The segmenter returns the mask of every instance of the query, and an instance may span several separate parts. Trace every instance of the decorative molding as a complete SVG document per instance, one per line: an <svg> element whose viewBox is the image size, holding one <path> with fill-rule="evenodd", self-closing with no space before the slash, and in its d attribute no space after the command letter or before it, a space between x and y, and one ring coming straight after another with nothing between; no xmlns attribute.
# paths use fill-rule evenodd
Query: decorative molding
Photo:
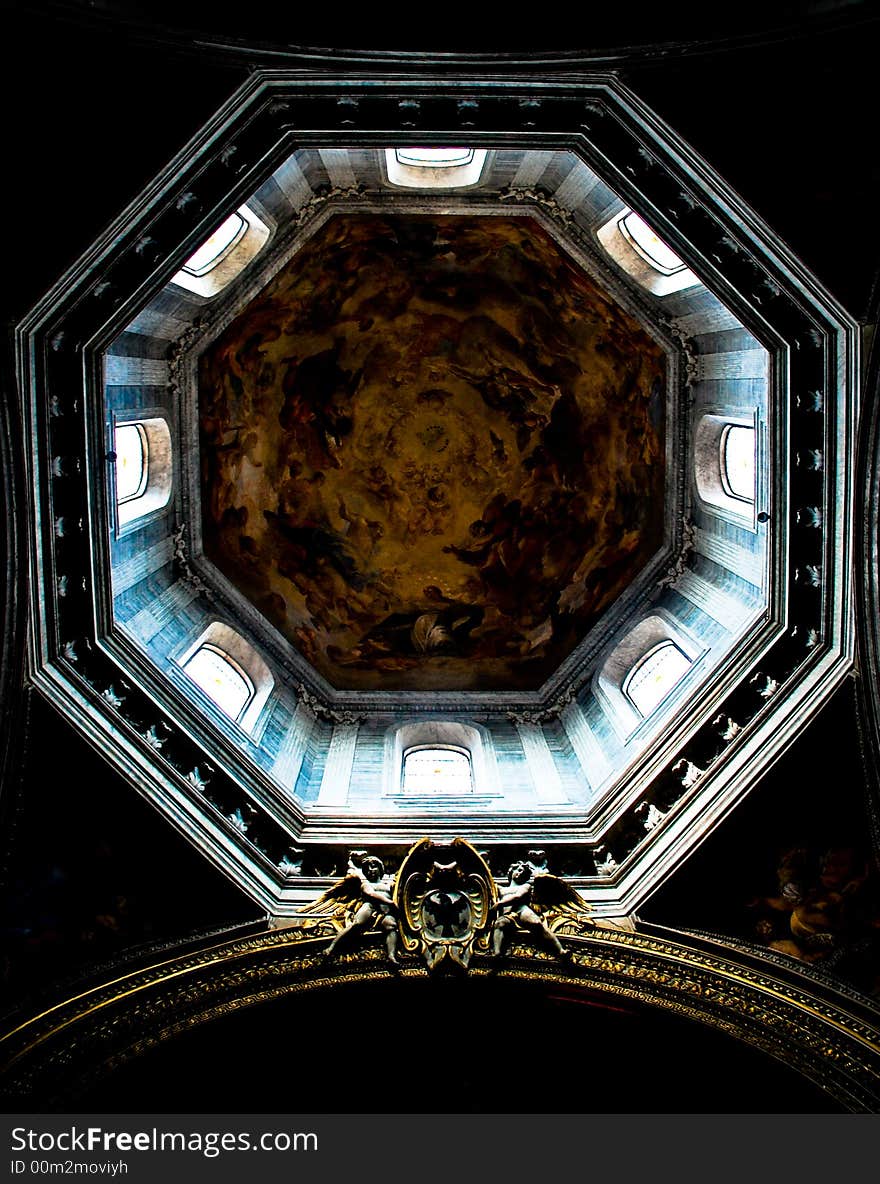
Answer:
<svg viewBox="0 0 880 1184"><path fill-rule="evenodd" d="M357 712L342 708L338 709L325 703L310 692L302 682L297 689L297 696L299 701L315 718L335 725L344 726L360 725L367 717L365 712Z"/></svg>
<svg viewBox="0 0 880 1184"><path fill-rule="evenodd" d="M188 547L186 538L187 524L182 522L172 533L173 549L173 560L180 572L181 579L185 582L198 594L209 593L209 588L194 571L190 563Z"/></svg>
<svg viewBox="0 0 880 1184"><path fill-rule="evenodd" d="M468 976L518 979L614 999L627 998L720 1029L770 1054L812 1079L841 1105L854 1112L880 1112L880 1031L870 1000L836 993L807 967L781 964L756 950L743 951L687 933L593 928L561 939L568 956L562 962L548 950L515 940L502 964L478 951L469 959ZM176 956L167 950L155 964L114 974L106 982L79 987L71 997L17 1016L0 1040L5 1066L1 1092L12 1107L38 1102L70 1112L82 1091L146 1051L203 1023L271 999L300 996L307 1015L308 992L331 988L334 983L381 983L393 971L403 985L431 973L421 958L395 969L389 965L379 931L357 950L341 952L329 960L323 956L332 938L304 928L287 928L211 942Z"/></svg>
<svg viewBox="0 0 880 1184"><path fill-rule="evenodd" d="M517 725L539 725L556 722L560 718L567 707L577 699L578 685L572 684L552 701L546 705L539 708L526 708L506 713L507 719Z"/></svg>
<svg viewBox="0 0 880 1184"><path fill-rule="evenodd" d="M697 530L695 523L690 519L686 519L683 524L683 531L681 547L672 562L657 582L659 587L670 587L675 586L677 582L683 575L688 566L688 561L696 546Z"/></svg>
<svg viewBox="0 0 880 1184"><path fill-rule="evenodd" d="M510 186L500 192L499 197L502 202L509 201L520 203L526 203L537 206L543 210L563 228L568 229L572 224L573 220L571 211L559 203L556 198L539 188L533 187L516 187Z"/></svg>

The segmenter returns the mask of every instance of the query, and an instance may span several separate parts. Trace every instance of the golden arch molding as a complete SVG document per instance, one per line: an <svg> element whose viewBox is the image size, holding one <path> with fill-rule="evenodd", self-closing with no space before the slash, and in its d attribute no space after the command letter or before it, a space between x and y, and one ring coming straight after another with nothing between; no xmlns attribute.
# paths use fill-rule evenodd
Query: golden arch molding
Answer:
<svg viewBox="0 0 880 1184"><path fill-rule="evenodd" d="M535 983L634 1001L719 1030L774 1057L813 1081L850 1112L875 1113L880 1109L880 1030L864 999L828 988L818 976L750 949L735 960L720 942L650 926L636 933L596 930L588 936L566 939L566 962L517 942L501 969L489 957L475 957L468 977ZM306 930L288 929L225 936L195 951L166 956L148 966L124 972L21 1019L0 1041L4 1060L3 1095L14 1108L37 1096L42 1107L70 1107L85 1089L139 1055L196 1027L238 1011L287 996L303 997L345 983L353 986L391 980L392 974L377 934L357 950L329 961L325 957L326 939L310 937ZM397 981L426 980L429 972L414 962L396 972Z"/></svg>

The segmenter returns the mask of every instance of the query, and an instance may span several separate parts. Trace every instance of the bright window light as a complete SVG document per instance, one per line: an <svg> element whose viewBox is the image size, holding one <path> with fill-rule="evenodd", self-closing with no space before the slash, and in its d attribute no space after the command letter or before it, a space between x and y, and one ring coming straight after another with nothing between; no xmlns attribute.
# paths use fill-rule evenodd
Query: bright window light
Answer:
<svg viewBox="0 0 880 1184"><path fill-rule="evenodd" d="M185 672L225 714L235 721L239 719L254 694L254 687L250 680L228 656L214 646L206 644L200 647L184 665Z"/></svg>
<svg viewBox="0 0 880 1184"><path fill-rule="evenodd" d="M653 267L668 276L684 269L685 264L656 234L646 222L635 211L631 211L621 219L619 225L626 238Z"/></svg>
<svg viewBox="0 0 880 1184"><path fill-rule="evenodd" d="M754 502L755 498L755 432L753 427L734 425L728 425L723 431L721 439L721 469L724 488L728 494L743 501Z"/></svg>
<svg viewBox="0 0 880 1184"><path fill-rule="evenodd" d="M195 277L203 276L215 268L243 236L249 224L237 211L230 215L194 253L185 263L182 270Z"/></svg>
<svg viewBox="0 0 880 1184"><path fill-rule="evenodd" d="M450 793L469 793L473 788L470 756L466 751L449 747L418 747L409 750L404 756L403 779L403 791L421 794Z"/></svg>
<svg viewBox="0 0 880 1184"><path fill-rule="evenodd" d="M402 165L417 167L451 167L467 165L473 160L475 150L471 148L439 148L418 147L414 148L399 148L395 150L397 161Z"/></svg>
<svg viewBox="0 0 880 1184"><path fill-rule="evenodd" d="M470 187L479 184L486 163L488 150L464 147L408 147L384 149L387 182L393 187L424 189L456 189Z"/></svg>
<svg viewBox="0 0 880 1184"><path fill-rule="evenodd" d="M121 504L141 497L146 490L149 468L149 451L147 435L143 426L139 422L117 426L115 430L116 476L117 502Z"/></svg>
<svg viewBox="0 0 880 1184"><path fill-rule="evenodd" d="M653 648L636 663L625 682L622 689L643 717L648 717L686 673L691 662L673 641L667 639Z"/></svg>

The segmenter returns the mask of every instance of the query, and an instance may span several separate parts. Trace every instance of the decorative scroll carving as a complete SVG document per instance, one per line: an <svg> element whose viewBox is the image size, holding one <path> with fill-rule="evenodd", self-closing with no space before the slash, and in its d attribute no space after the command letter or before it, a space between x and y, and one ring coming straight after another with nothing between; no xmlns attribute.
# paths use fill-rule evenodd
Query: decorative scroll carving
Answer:
<svg viewBox="0 0 880 1184"><path fill-rule="evenodd" d="M173 548L173 558L182 579L199 593L204 593L209 590L192 568L189 559L186 537L186 523L181 523L177 530L173 532L172 538Z"/></svg>
<svg viewBox="0 0 880 1184"><path fill-rule="evenodd" d="M291 219L290 228L294 232L303 228L327 203L337 199L344 199L349 200L362 199L366 196L364 187L359 185L350 186L334 186L311 196L297 211Z"/></svg>
<svg viewBox="0 0 880 1184"><path fill-rule="evenodd" d="M645 830L648 833L655 829L666 815L654 803L642 802L634 811L636 816L640 817Z"/></svg>
<svg viewBox="0 0 880 1184"><path fill-rule="evenodd" d="M172 734L172 728L163 721L159 721L153 724L142 734L147 743L155 750L160 752Z"/></svg>
<svg viewBox="0 0 880 1184"><path fill-rule="evenodd" d="M119 687L114 684L110 684L101 694L102 699L114 710L118 710L126 700L127 694L122 692L127 692L131 689L125 683L121 683Z"/></svg>
<svg viewBox="0 0 880 1184"><path fill-rule="evenodd" d="M658 587L665 587L674 585L682 576L688 565L688 560L695 547L696 541L696 524L689 519L685 519L682 528L682 543L678 552L664 574L658 580Z"/></svg>
<svg viewBox="0 0 880 1184"><path fill-rule="evenodd" d="M246 803L245 805L237 807L227 816L227 820L239 831L243 834L247 834L250 827L257 818L257 810Z"/></svg>
<svg viewBox="0 0 880 1184"><path fill-rule="evenodd" d="M690 387L697 381L699 372L699 357L694 342L681 328L677 321L673 318L661 318L661 322L670 335L678 341L684 366L684 383L686 387Z"/></svg>
<svg viewBox="0 0 880 1184"><path fill-rule="evenodd" d="M572 216L569 210L564 207L553 197L544 191L531 187L508 187L500 192L499 196L501 201L510 201L536 204L556 221L567 227L572 223Z"/></svg>
<svg viewBox="0 0 880 1184"><path fill-rule="evenodd" d="M304 706L318 719L337 725L357 725L363 722L366 717L364 713L358 713L350 710L333 708L316 697L301 683L296 691L300 702Z"/></svg>
<svg viewBox="0 0 880 1184"><path fill-rule="evenodd" d="M604 845L599 844L594 851L594 860L597 873L602 876L608 876L612 875L619 865L610 850Z"/></svg>
<svg viewBox="0 0 880 1184"><path fill-rule="evenodd" d="M196 765L187 773L186 780L200 793L204 793L215 771L212 766L203 762Z"/></svg>
<svg viewBox="0 0 880 1184"><path fill-rule="evenodd" d="M186 357L195 342L206 327L204 321L197 316L171 344L168 357L168 385L172 394L177 395L181 394L182 368Z"/></svg>
<svg viewBox="0 0 880 1184"><path fill-rule="evenodd" d="M402 942L406 951L419 951L429 971L435 970L447 960L456 967L466 970L475 947L486 949L492 908L497 898L494 881L487 866L476 850L463 839L456 838L449 847L438 848L427 838L417 843L409 852L398 874L395 897L399 907Z"/></svg>
<svg viewBox="0 0 880 1184"><path fill-rule="evenodd" d="M766 700L771 698L775 695L779 688L779 682L768 674L758 671L748 679L748 684L754 688L759 697Z"/></svg>
<svg viewBox="0 0 880 1184"><path fill-rule="evenodd" d="M302 874L302 870L304 858L304 849L291 846L282 856L277 865L280 871L286 876L298 876Z"/></svg>
<svg viewBox="0 0 880 1184"><path fill-rule="evenodd" d="M507 712L507 717L513 724L531 725L538 725L555 722L565 710L576 698L578 688L573 683L554 700L542 708L528 709Z"/></svg>
<svg viewBox="0 0 880 1184"><path fill-rule="evenodd" d="M671 767L673 771L680 774L681 784L684 789L689 789L693 787L704 774L704 770L685 758L680 758Z"/></svg>
<svg viewBox="0 0 880 1184"><path fill-rule="evenodd" d="M726 744L733 740L741 730L740 725L733 720L729 714L721 713L712 720L712 726L716 731L721 740Z"/></svg>

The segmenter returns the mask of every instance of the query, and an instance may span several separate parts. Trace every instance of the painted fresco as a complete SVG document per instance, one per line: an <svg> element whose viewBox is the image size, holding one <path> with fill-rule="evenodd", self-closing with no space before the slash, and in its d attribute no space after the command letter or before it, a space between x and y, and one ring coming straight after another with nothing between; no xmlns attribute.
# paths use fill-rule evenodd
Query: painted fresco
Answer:
<svg viewBox="0 0 880 1184"><path fill-rule="evenodd" d="M200 361L200 429L205 553L334 686L352 689L525 689L539 686L658 549L663 536L665 357L654 341L528 218L500 216L343 215L335 217L275 276Z"/></svg>

